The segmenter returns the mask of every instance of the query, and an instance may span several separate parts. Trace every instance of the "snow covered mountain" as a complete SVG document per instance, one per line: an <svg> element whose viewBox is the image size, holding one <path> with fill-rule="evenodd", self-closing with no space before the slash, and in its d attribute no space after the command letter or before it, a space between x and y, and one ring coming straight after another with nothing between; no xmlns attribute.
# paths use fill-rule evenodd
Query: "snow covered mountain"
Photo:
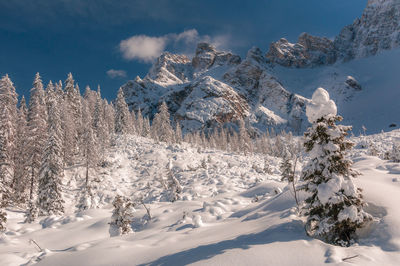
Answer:
<svg viewBox="0 0 400 266"><path fill-rule="evenodd" d="M165 53L160 56L143 79L138 77L122 86L128 105L136 111L141 109L143 114L152 117L162 101L166 102L170 110L173 120L180 122L184 131L191 131L235 123L240 119L244 120L256 130L264 131L268 128L289 130L300 134L308 125L305 115L305 106L313 90L321 85L327 89L337 103L340 114L345 117L345 123L354 123L356 133L364 125L371 132L378 132L400 124L398 113L400 109L398 85L400 81L394 69L400 68L398 48L400 41L400 0L370 0L361 18L343 29L334 41L304 33L300 35L298 43L294 44L285 39L272 43L269 50L265 54L258 48L251 48L243 60L236 54L216 50L212 45L205 43L198 44L195 55L191 60L188 56Z"/></svg>
<svg viewBox="0 0 400 266"><path fill-rule="evenodd" d="M260 49L256 48L251 49L243 61L240 57L227 52L218 51L208 43L200 43L192 60L182 55L174 55L166 52L158 58L146 77L142 79L138 77L123 86L124 93L128 104L135 110L141 109L143 114L152 116L162 100L166 102L175 120L180 122L184 130L194 130L208 128L236 121L240 119L245 119L253 125L261 129L266 126L271 126L291 129L300 132L306 125L304 115L304 107L307 99L286 90L272 73L271 68L267 63Z"/></svg>

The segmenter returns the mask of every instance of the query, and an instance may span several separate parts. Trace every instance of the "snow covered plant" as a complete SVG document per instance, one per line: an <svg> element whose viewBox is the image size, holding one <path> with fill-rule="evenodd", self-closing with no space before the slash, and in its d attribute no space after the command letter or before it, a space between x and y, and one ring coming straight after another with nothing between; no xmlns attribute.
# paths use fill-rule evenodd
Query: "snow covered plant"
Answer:
<svg viewBox="0 0 400 266"><path fill-rule="evenodd" d="M172 170L173 167L172 162L172 161L170 160L166 167L168 180L167 179L168 184L169 194L169 199L171 202L175 202L177 200L181 199L181 194L183 189L179 182L175 176Z"/></svg>
<svg viewBox="0 0 400 266"><path fill-rule="evenodd" d="M296 185L297 181L296 175L296 171L298 159L299 158L298 153L293 152L288 150L287 149L280 165L281 175L281 179L282 181L287 180L288 184L292 186L293 194L298 209L299 211L299 202L298 198Z"/></svg>
<svg viewBox="0 0 400 266"><path fill-rule="evenodd" d="M352 169L352 161L346 158L346 151L352 149L353 143L346 139L350 126L336 125L343 118L337 115L336 103L329 99L329 93L320 87L314 92L311 103L307 106L306 113L309 121L312 125L305 134L304 146L310 156L310 160L302 172L302 178L305 183L303 189L309 193L309 197L305 201L305 209L307 217L306 230L308 235L336 245L347 246L351 245L354 241L356 230L364 225L367 221L371 220L371 216L362 210L364 203L362 198L361 189L355 187L352 178L360 174Z"/></svg>
<svg viewBox="0 0 400 266"><path fill-rule="evenodd" d="M393 146L390 157L391 157L391 161L392 160L395 162L400 162L400 143L394 143Z"/></svg>
<svg viewBox="0 0 400 266"><path fill-rule="evenodd" d="M2 232L6 231L6 226L7 218L6 213L7 212L3 211L4 210L0 208L0 232Z"/></svg>
<svg viewBox="0 0 400 266"><path fill-rule="evenodd" d="M117 195L114 200L113 203L114 208L111 220L109 232L110 232L110 236L117 236L131 233L132 232L131 224L133 220L133 215L135 211L133 202L129 198L119 195Z"/></svg>

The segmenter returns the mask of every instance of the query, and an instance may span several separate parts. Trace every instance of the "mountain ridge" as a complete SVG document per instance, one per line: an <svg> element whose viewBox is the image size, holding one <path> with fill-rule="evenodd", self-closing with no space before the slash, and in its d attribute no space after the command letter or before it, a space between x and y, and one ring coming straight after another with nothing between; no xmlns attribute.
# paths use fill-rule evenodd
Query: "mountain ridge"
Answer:
<svg viewBox="0 0 400 266"><path fill-rule="evenodd" d="M291 76L283 76L281 70L279 76L276 70L280 67L291 69L319 69L318 78L326 80L318 86L325 85L327 90L334 95L340 109L346 109L347 105L353 104L364 87L352 73L326 74L326 69L339 68L347 62L377 55L386 50L392 50L400 46L400 0L388 1L370 0L361 18L355 20L353 24L345 27L333 41L323 37L318 37L305 33L301 34L297 44L293 44L282 38L278 42L272 43L269 50L265 54L257 47L251 48L244 59L230 52L219 51L209 43L199 43L192 59L184 55L176 55L166 52L157 59L146 76L142 79L138 77L122 86L128 104L133 111L141 110L143 114L152 118L162 100L166 102L170 110L173 121L180 123L184 132L209 129L236 124L242 119L256 131L262 132L269 128L292 131L297 134L302 133L308 125L305 115L305 105L309 102L301 88L288 88L286 80Z"/></svg>

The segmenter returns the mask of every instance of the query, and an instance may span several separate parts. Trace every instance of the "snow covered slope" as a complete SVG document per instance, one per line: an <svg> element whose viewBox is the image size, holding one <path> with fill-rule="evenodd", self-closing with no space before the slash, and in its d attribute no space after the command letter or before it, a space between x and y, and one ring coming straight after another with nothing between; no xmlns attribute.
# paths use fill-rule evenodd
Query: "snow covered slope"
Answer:
<svg viewBox="0 0 400 266"><path fill-rule="evenodd" d="M308 237L305 233L303 221L297 214L293 197L285 182L280 182L277 158L254 155L244 156L211 150L202 151L184 144L170 146L155 143L151 140L142 138L120 139L108 155L109 164L96 175L98 209L91 209L79 214L74 213L78 188L84 180L84 167L73 167L66 171L65 185L66 214L61 217L48 217L31 224L24 224L22 211L9 209L8 230L0 243L0 265L122 265L321 265L331 263L338 265L397 265L400 260L400 214L397 209L400 198L400 164L382 160L376 157L366 155L367 149L356 148L351 157L356 161L355 168L364 174L355 180L364 191L365 201L370 203L367 210L376 217L374 223L361 233L359 243L348 248L336 247ZM146 212L142 206L137 206L133 226L135 233L120 237L110 237L109 229L112 207L110 203L117 192L133 199L143 195L154 219L146 223L142 218ZM165 166L171 160L183 189L183 198L173 203L167 201L159 180L165 176ZM359 147L366 141L375 143L380 153L386 150L396 141L400 141L400 130L355 139Z"/></svg>

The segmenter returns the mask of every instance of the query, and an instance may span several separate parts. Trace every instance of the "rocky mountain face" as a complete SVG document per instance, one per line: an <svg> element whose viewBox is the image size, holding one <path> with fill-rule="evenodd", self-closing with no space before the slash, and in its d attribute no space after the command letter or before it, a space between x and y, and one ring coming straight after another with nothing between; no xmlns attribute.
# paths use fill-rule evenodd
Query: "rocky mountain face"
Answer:
<svg viewBox="0 0 400 266"><path fill-rule="evenodd" d="M132 110L141 110L143 114L152 117L162 101L166 101L172 116L173 120L180 123L183 130L189 131L212 128L237 123L240 119L244 120L256 130L264 131L269 127L293 130L300 133L307 125L304 113L305 104L308 100L298 95L288 92L271 73L270 68L260 49L256 48L251 49L244 60L237 55L227 52L217 51L212 45L205 43L199 43L192 61L185 56L166 53L160 56L143 79L137 77L134 81L130 81L122 87L128 104Z"/></svg>
<svg viewBox="0 0 400 266"><path fill-rule="evenodd" d="M353 24L344 27L338 36L332 41L326 38L312 36L306 33L301 34L297 43L293 44L283 39L271 44L270 48L266 55L269 61L274 64L278 64L287 67L292 67L301 68L332 64L339 60L342 61L348 61L352 59L371 56L382 50L389 50L394 48L400 46L400 0L369 0L367 5L361 17L356 19Z"/></svg>
<svg viewBox="0 0 400 266"><path fill-rule="evenodd" d="M356 19L353 24L344 28L335 40L335 47L337 55L347 61L356 58L371 56L382 50L388 50L400 46L400 0L369 0L366 8L360 19Z"/></svg>
<svg viewBox="0 0 400 266"><path fill-rule="evenodd" d="M339 70L327 68L334 63L374 55L380 51L394 48L400 46L400 0L370 0L361 18L355 20L353 24L344 28L334 41L305 33L301 34L296 44L289 43L285 38L271 44L269 50L265 55L259 48L251 48L244 59L229 52L219 51L208 43L199 43L192 59L186 56L164 53L155 62L146 76L142 79L138 77L122 86L128 105L135 111L141 110L143 114L152 118L161 102L165 101L169 108L172 120L180 123L184 131L202 130L222 126L232 126L242 119L256 131L262 132L269 128L280 130L289 130L300 134L308 125L305 115L305 105L310 100L293 92L301 91L305 96L309 93L297 86L307 87L304 76L300 74L300 79L296 80L297 74L284 71L299 68L316 69L316 76L308 83L308 87L323 86L333 95L340 109L342 103L347 104L353 100L357 94L362 92L364 86L347 69ZM288 91L287 87L291 88L292 92Z"/></svg>
<svg viewBox="0 0 400 266"><path fill-rule="evenodd" d="M295 67L299 68L316 66L320 65L331 64L335 62L337 58L333 41L326 38L316 37L306 33L303 33L299 36L298 43L294 44L283 38L276 42L271 44L268 52L266 56L271 64L275 63L287 67Z"/></svg>

